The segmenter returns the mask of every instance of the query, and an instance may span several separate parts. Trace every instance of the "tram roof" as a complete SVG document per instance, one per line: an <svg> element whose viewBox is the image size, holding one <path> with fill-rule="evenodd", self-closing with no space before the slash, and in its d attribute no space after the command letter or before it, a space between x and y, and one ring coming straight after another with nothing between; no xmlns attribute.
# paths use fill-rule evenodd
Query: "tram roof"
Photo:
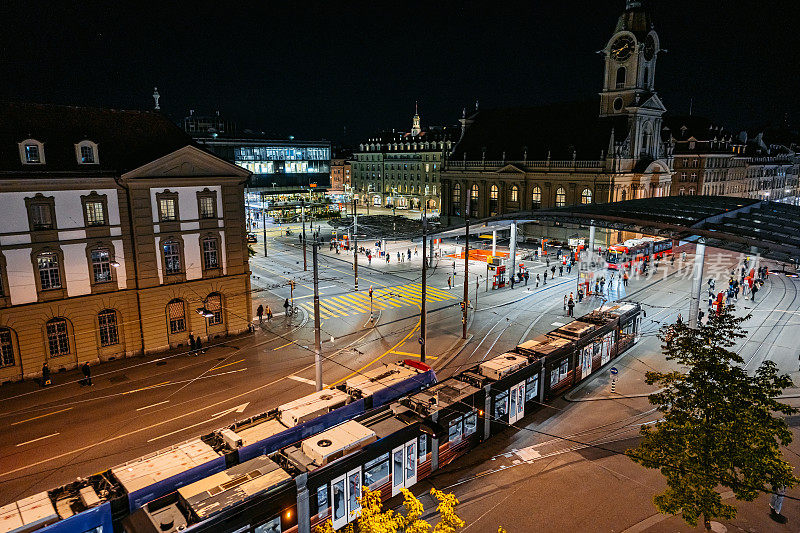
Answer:
<svg viewBox="0 0 800 533"><path fill-rule="evenodd" d="M594 204L509 213L472 222L471 226L480 226L480 231L509 227L509 222L557 222L586 226L591 225L622 231L635 232L677 240L692 241L704 239L706 245L741 253L758 254L775 260L796 263L800 258L800 207L776 202L734 197L689 195L639 199L610 203ZM434 237L457 234L464 224L448 227Z"/></svg>

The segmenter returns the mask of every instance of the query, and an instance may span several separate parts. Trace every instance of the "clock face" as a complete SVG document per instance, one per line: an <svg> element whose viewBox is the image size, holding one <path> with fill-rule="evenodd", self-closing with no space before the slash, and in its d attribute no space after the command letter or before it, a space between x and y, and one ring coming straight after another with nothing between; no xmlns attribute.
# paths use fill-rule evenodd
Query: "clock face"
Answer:
<svg viewBox="0 0 800 533"><path fill-rule="evenodd" d="M635 40L630 36L626 35L619 38L611 45L610 52L611 54L616 60L621 62L626 60L633 54L635 47Z"/></svg>
<svg viewBox="0 0 800 533"><path fill-rule="evenodd" d="M644 56L647 61L651 61L654 56L656 49L656 45L654 37L652 35L648 35L645 43L644 50Z"/></svg>

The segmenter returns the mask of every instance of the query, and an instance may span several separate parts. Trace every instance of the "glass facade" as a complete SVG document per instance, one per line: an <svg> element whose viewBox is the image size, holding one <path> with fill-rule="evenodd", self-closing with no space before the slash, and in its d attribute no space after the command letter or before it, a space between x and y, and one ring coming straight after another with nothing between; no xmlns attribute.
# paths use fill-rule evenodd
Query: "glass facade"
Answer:
<svg viewBox="0 0 800 533"><path fill-rule="evenodd" d="M297 146L293 147L285 146L253 146L242 145L234 147L234 163L258 175L283 174L330 174L330 166L331 150L329 146Z"/></svg>

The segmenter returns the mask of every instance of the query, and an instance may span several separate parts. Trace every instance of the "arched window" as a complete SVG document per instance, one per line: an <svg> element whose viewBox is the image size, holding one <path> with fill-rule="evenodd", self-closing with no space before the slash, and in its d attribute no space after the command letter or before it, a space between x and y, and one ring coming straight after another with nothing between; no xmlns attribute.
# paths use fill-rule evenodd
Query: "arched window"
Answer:
<svg viewBox="0 0 800 533"><path fill-rule="evenodd" d="M616 88L624 88L626 80L626 68L622 66L617 69L616 78Z"/></svg>
<svg viewBox="0 0 800 533"><path fill-rule="evenodd" d="M468 215L478 216L479 185L475 184L471 187L470 198L470 204L468 212Z"/></svg>
<svg viewBox="0 0 800 533"><path fill-rule="evenodd" d="M489 216L496 216L498 213L498 205L499 189L497 185L492 185L490 188L489 211Z"/></svg>
<svg viewBox="0 0 800 533"><path fill-rule="evenodd" d="M566 204L566 193L564 187L559 187L556 191L555 202L556 207L564 207Z"/></svg>
<svg viewBox="0 0 800 533"><path fill-rule="evenodd" d="M645 87L649 87L649 67L645 67L644 69L643 76L643 83Z"/></svg>
<svg viewBox="0 0 800 533"><path fill-rule="evenodd" d="M458 204L460 203L461 187L459 183L455 183L453 188L452 195L452 201L454 205Z"/></svg>
<svg viewBox="0 0 800 533"><path fill-rule="evenodd" d="M2 367L15 366L15 358L13 342L13 336L12 331L8 328L0 328L0 366Z"/></svg>
<svg viewBox="0 0 800 533"><path fill-rule="evenodd" d="M102 347L118 344L119 340L117 312L113 309L105 309L98 313L98 320L100 339L100 343Z"/></svg>
<svg viewBox="0 0 800 533"><path fill-rule="evenodd" d="M532 208L537 209L541 207L542 197L542 190L538 185L533 187L532 198Z"/></svg>
<svg viewBox="0 0 800 533"><path fill-rule="evenodd" d="M471 189L471 196L472 200L477 201L479 197L479 188L477 184L474 184Z"/></svg>
<svg viewBox="0 0 800 533"><path fill-rule="evenodd" d="M581 196L581 203L585 205L587 204L591 204L592 202L592 191L587 188L582 191Z"/></svg>
<svg viewBox="0 0 800 533"><path fill-rule="evenodd" d="M206 300L205 307L213 316L207 317L209 327L210 326L223 324L222 304L221 294L217 292L208 295Z"/></svg>
<svg viewBox="0 0 800 533"><path fill-rule="evenodd" d="M519 201L518 197L519 193L519 189L517 185L513 185L510 190L510 201L513 202L517 202Z"/></svg>
<svg viewBox="0 0 800 533"><path fill-rule="evenodd" d="M175 334L186 331L185 308L183 300L179 299L172 299L167 306L167 315L169 326L169 334Z"/></svg>
<svg viewBox="0 0 800 533"><path fill-rule="evenodd" d="M58 357L71 354L71 350L69 338L68 324L66 319L62 318L54 318L46 323L46 330L48 342L48 347L49 357Z"/></svg>
<svg viewBox="0 0 800 533"><path fill-rule="evenodd" d="M490 199L496 201L498 198L499 191L497 185L492 185L490 191Z"/></svg>
<svg viewBox="0 0 800 533"><path fill-rule="evenodd" d="M624 201L627 199L627 189L625 189L623 188L621 196L621 200Z"/></svg>

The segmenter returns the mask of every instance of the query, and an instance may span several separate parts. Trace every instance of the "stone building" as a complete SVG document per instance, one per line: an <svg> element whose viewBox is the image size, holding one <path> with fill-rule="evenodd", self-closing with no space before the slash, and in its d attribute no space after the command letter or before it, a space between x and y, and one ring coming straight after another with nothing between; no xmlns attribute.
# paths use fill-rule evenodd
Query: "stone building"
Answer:
<svg viewBox="0 0 800 533"><path fill-rule="evenodd" d="M441 193L440 176L446 154L452 150L458 135L457 129L452 127L434 128L422 128L419 114L415 112L410 132L386 132L359 144L353 155L352 170L352 184L354 195L363 205L367 203L373 206L395 207L399 209L420 209L425 202L429 211L438 211L441 203Z"/></svg>
<svg viewBox="0 0 800 533"><path fill-rule="evenodd" d="M351 163L349 158L337 157L331 158L331 187L329 192L340 194L348 192L352 184L351 179Z"/></svg>
<svg viewBox="0 0 800 533"><path fill-rule="evenodd" d="M248 257L244 237L243 188L249 172L196 147L189 136L158 113L26 104L1 104L0 109L0 212L4 213L0 233L0 382L38 375L45 360L54 372L84 363L155 352L187 344L190 333L207 340L248 330L251 312Z"/></svg>
<svg viewBox="0 0 800 533"><path fill-rule="evenodd" d="M462 116L462 133L441 174L442 213L447 224L463 219L469 197L470 217L486 217L515 211L670 195L672 180L672 146L662 124L665 108L655 90L656 61L661 47L648 10L638 1L628 0L614 31L603 50L605 65L600 101L561 103L535 107L480 110Z"/></svg>

